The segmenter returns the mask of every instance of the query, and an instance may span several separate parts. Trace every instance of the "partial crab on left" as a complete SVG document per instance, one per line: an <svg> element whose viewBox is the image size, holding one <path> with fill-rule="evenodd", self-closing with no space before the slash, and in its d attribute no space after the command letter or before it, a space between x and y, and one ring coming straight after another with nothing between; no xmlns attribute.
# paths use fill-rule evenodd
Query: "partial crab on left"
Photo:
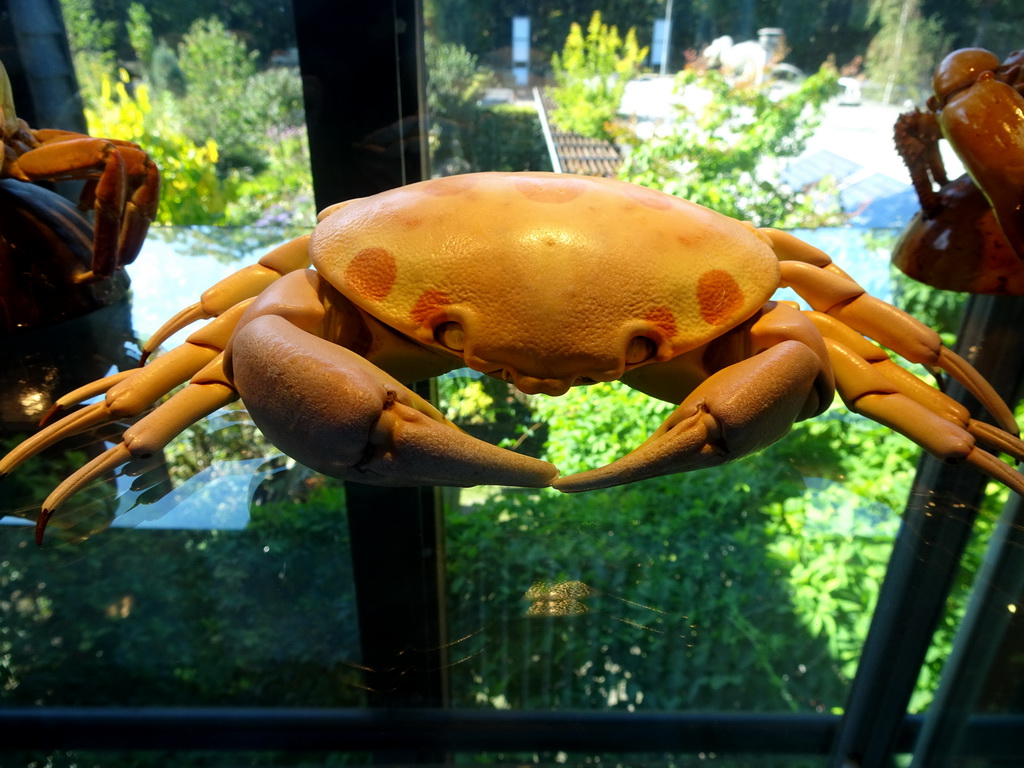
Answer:
<svg viewBox="0 0 1024 768"><path fill-rule="evenodd" d="M146 152L132 142L94 137L74 132L54 129L34 129L16 115L10 80L0 62L0 145L3 155L0 177L29 183L86 180L79 206L93 211L92 267L74 276L74 282L86 283L108 277L121 267L133 261L138 254L157 209L160 179L158 169Z"/></svg>
<svg viewBox="0 0 1024 768"><path fill-rule="evenodd" d="M47 446L97 425L138 415L186 379L191 383L125 430L122 440L61 483L42 504L37 538L54 510L80 489L134 458L147 458L192 423L239 397L269 441L297 460L330 476L376 485L515 485L578 492L715 466L750 454L782 438L795 422L824 412L837 392L850 409L897 430L945 462L966 463L1024 496L1024 476L996 455L1024 461L1024 443L1009 407L968 362L944 346L936 332L895 307L871 296L821 251L782 231L760 229L658 191L606 179L539 173L483 173L429 180L327 208L313 233L285 244L206 291L198 302L182 310L146 343L144 355L193 321L211 320L180 345L146 365L86 385L56 402L62 408L105 396L43 429L0 460L2 476ZM574 386L615 380L679 406L645 443L609 465L564 477L548 462L504 450L465 434L406 385L465 366L511 383L525 393L558 396ZM977 397L996 423L988 423L893 361L879 343L915 363L947 372ZM796 291L813 311L771 297L786 286Z"/></svg>

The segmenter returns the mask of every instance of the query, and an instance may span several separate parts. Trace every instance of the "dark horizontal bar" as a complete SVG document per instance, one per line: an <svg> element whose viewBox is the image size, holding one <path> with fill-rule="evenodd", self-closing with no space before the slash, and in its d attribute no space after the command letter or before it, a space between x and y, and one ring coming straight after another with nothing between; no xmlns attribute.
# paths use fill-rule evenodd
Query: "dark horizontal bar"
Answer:
<svg viewBox="0 0 1024 768"><path fill-rule="evenodd" d="M171 750L249 750L362 751L406 749L456 751L563 751L572 752L766 754L828 754L841 719L833 715L783 714L614 713L417 710L252 709L239 708L40 708L0 709L1 749ZM960 751L968 757L1024 758L1024 717L990 716L971 719ZM895 751L910 753L924 718L908 715L899 729Z"/></svg>
<svg viewBox="0 0 1024 768"><path fill-rule="evenodd" d="M589 713L366 709L362 710L214 708L25 708L0 711L0 728L4 748L98 749L259 750L360 751L382 749L439 749L447 751L502 751L683 752L827 754L840 719L834 715ZM920 724L916 720L904 725L902 744L910 746Z"/></svg>

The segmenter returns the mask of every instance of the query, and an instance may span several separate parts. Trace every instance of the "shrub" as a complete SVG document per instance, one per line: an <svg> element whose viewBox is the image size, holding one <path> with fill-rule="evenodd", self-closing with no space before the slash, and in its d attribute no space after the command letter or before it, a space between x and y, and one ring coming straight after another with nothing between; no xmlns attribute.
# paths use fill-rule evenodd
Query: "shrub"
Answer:
<svg viewBox="0 0 1024 768"><path fill-rule="evenodd" d="M837 209L815 210L815 200L799 190L788 189L778 181L779 159L799 156L819 123L822 106L835 92L839 74L827 63L792 93L775 100L766 86L733 86L718 72L689 68L677 75L676 92L690 93L692 106L684 106L668 131L644 141L634 141L620 171L620 178L681 196L735 218L750 220L759 226L797 227L819 226L837 221Z"/></svg>
<svg viewBox="0 0 1024 768"><path fill-rule="evenodd" d="M217 175L218 145L210 138L198 145L177 128L172 104L164 99L154 105L148 86L139 83L131 94L128 89L129 76L122 70L116 83L105 75L94 107L85 111L89 131L92 135L135 142L141 145L157 165L161 173L160 204L157 213L157 222L161 224L195 225L222 223L230 189Z"/></svg>
<svg viewBox="0 0 1024 768"><path fill-rule="evenodd" d="M649 49L638 46L634 29L629 29L624 40L620 37L617 27L602 23L600 11L594 11L585 36L579 24L573 23L561 54L553 54L552 69L557 86L549 91L556 108L551 113L552 120L563 130L594 138L612 139L616 135L612 125L616 118L627 82L637 75Z"/></svg>

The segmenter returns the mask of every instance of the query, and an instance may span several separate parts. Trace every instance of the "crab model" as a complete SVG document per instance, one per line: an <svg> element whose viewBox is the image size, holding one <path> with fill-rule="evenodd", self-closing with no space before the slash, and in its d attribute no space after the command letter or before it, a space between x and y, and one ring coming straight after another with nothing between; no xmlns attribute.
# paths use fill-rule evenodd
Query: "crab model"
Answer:
<svg viewBox="0 0 1024 768"><path fill-rule="evenodd" d="M538 173L483 173L427 181L328 207L312 235L296 239L212 287L148 341L144 354L193 320L214 318L179 346L137 370L122 372L77 390L59 401L61 408L106 393L105 399L51 424L0 461L1 474L66 435L141 412L186 378L191 383L125 431L122 441L63 482L45 501L37 534L55 508L84 485L131 459L155 453L185 427L240 396L261 431L285 453L327 475L378 485L516 485L581 491L718 465L763 448L787 434L793 423L824 411L837 391L850 408L892 427L946 461L965 462L1024 494L1024 477L992 453L1005 452L1024 459L1024 446L1008 408L972 366L942 345L935 331L866 292L819 250L783 232L759 229L660 192L606 179ZM679 406L645 444L609 465L564 478L546 461L514 454L466 435L405 384L465 366L512 383L525 393L560 395L573 386L615 379ZM1001 427L977 421L961 406L898 365L868 336L914 362L946 370L978 397ZM794 288L815 310L808 312L770 297L785 285Z"/></svg>
<svg viewBox="0 0 1024 768"><path fill-rule="evenodd" d="M1014 51L1001 63L996 55L984 49L970 48L953 52L937 67L933 80L934 96L928 101L928 112L913 111L900 116L895 127L895 143L908 168L922 207L894 252L894 262L909 275L936 287L980 293L1024 294L1024 79L1024 51ZM946 138L967 169L966 176L950 182L939 151L939 140Z"/></svg>
<svg viewBox="0 0 1024 768"><path fill-rule="evenodd" d="M10 80L0 62L0 145L3 155L0 177L27 182L85 180L80 205L94 210L92 268L74 276L75 282L89 282L110 276L116 269L129 263L137 256L156 211L159 187L159 173L155 165L139 146L130 142L93 137L73 132L53 129L33 129L16 116Z"/></svg>

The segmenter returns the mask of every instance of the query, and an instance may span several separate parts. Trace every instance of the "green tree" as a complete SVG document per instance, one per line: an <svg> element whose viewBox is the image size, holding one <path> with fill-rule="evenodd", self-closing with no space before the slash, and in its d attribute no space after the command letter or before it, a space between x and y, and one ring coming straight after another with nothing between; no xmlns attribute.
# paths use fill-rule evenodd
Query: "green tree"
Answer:
<svg viewBox="0 0 1024 768"><path fill-rule="evenodd" d="M495 81L493 72L479 65L478 59L461 45L449 43L438 43L428 37L425 54L427 73L427 98L431 121L429 142L432 164L446 175L471 169L475 164L472 157L473 129L479 109L477 104L486 88Z"/></svg>
<svg viewBox="0 0 1024 768"><path fill-rule="evenodd" d="M161 172L160 204L157 211L157 222L161 224L197 225L222 223L229 196L229 188L219 176L216 165L219 157L217 143L210 139L197 144L183 132L169 111L151 100L149 87L145 84L138 84L131 93L127 87L129 80L127 73L122 69L117 80L104 75L93 106L85 109L88 131L93 135L135 142L143 146Z"/></svg>
<svg viewBox="0 0 1024 768"><path fill-rule="evenodd" d="M265 161L258 149L259 135L267 123L266 117L258 114L248 88L250 79L257 73L256 53L249 50L243 41L216 17L195 20L178 46L178 61L186 81L187 91L182 103L182 115L187 116L186 129L196 142L212 136L223 149L222 162L226 168L248 167L259 168Z"/></svg>
<svg viewBox="0 0 1024 768"><path fill-rule="evenodd" d="M159 224L314 224L314 208L301 81L294 68L257 69L258 55L216 17L194 21L178 46L178 56L162 39L156 42L149 10L137 2L128 7L126 27L143 77L130 80L125 70L115 71L111 50L96 50L111 44L114 28L91 13L91 0L66 0L65 14L79 13L68 37L77 60L90 66L88 78L78 66L79 80L83 85L90 134L136 142L150 154L162 172Z"/></svg>
<svg viewBox="0 0 1024 768"><path fill-rule="evenodd" d="M429 137L430 158L433 172L445 175L474 171L550 170L550 164L536 112L532 106L504 105L485 106L480 103L486 88L499 81L491 69L480 64L478 58L461 45L437 42L431 34L426 40L427 96L431 121Z"/></svg>
<svg viewBox="0 0 1024 768"><path fill-rule="evenodd" d="M93 103L99 94L100 84L105 75L109 75L114 71L116 59L112 46L118 24L111 20L100 20L95 13L92 0L60 0L70 48L83 100L87 106Z"/></svg>
<svg viewBox="0 0 1024 768"><path fill-rule="evenodd" d="M942 20L934 16L924 17L921 11L921 0L871 0L868 22L879 29L868 46L865 61L865 68L870 80L882 87L881 100L886 103L907 99L922 101L929 95L929 85L932 71L949 47L949 36L944 33Z"/></svg>
<svg viewBox="0 0 1024 768"><path fill-rule="evenodd" d="M799 156L819 123L822 107L836 92L838 75L832 64L825 64L795 91L780 98L773 98L767 86L733 86L718 72L688 68L677 76L677 89L692 106L681 106L679 115L669 131L644 141L635 141L621 168L620 178L681 196L730 216L751 221L760 226L813 226L836 218L835 205L818 211L818 201L801 191L784 189L778 181L779 159Z"/></svg>
<svg viewBox="0 0 1024 768"><path fill-rule="evenodd" d="M130 42L137 59L147 72L151 65L154 49L154 38L152 30L152 18L144 6L138 3L134 3L128 7L128 19L126 27Z"/></svg>
<svg viewBox="0 0 1024 768"><path fill-rule="evenodd" d="M616 26L609 26L601 21L601 12L594 11L585 34L578 24L573 24L561 54L554 54L551 62L557 86L549 91L555 107L550 116L561 129L594 138L612 139L616 132L612 124L616 119L626 84L639 73L641 64L649 50L638 45L635 30L630 28L623 40Z"/></svg>
<svg viewBox="0 0 1024 768"><path fill-rule="evenodd" d="M536 53L535 64L546 65L552 53L561 50L574 20L588 19L596 5L582 0L532 0L528 4L518 0L424 0L424 15L428 29L441 41L462 44L473 54L482 58L509 45L512 18L519 15L528 15L531 21L531 47ZM623 29L635 28L643 41L648 39L655 19L664 18L666 0L604 0L600 5L603 18ZM676 9L684 9L685 3L675 2Z"/></svg>

